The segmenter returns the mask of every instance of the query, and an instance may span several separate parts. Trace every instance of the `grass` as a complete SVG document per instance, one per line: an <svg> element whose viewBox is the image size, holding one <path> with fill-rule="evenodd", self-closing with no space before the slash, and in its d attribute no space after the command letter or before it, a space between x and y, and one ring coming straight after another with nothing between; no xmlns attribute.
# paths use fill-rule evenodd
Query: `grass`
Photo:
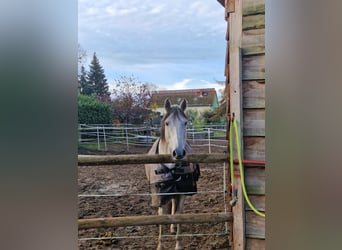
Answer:
<svg viewBox="0 0 342 250"><path fill-rule="evenodd" d="M92 150L98 150L98 144L96 143L92 144L86 143L87 144L83 143L80 143L79 142L78 147L81 148ZM105 148L105 144L104 143L100 143L100 149L104 149Z"/></svg>
<svg viewBox="0 0 342 250"><path fill-rule="evenodd" d="M214 137L225 137L226 136L226 132L222 131L214 131Z"/></svg>

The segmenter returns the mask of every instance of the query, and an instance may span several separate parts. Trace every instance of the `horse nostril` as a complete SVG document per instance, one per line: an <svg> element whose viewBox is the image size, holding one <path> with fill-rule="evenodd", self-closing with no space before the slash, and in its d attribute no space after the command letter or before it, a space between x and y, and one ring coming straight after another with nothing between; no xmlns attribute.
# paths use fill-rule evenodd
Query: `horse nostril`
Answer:
<svg viewBox="0 0 342 250"><path fill-rule="evenodd" d="M181 159L185 157L186 153L186 151L184 150L180 152L177 152L177 150L174 150L172 153L173 157L177 159Z"/></svg>
<svg viewBox="0 0 342 250"><path fill-rule="evenodd" d="M177 155L176 150L174 150L173 153L173 157L176 157Z"/></svg>

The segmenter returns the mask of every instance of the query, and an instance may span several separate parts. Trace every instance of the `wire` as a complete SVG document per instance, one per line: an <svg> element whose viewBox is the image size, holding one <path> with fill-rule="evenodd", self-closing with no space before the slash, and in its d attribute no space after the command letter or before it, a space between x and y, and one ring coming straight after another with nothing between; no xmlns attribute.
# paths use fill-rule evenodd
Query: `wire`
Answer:
<svg viewBox="0 0 342 250"><path fill-rule="evenodd" d="M230 157L231 177L231 181L233 189L234 187L234 173L233 156L233 152L232 131L232 127L234 127L235 133L235 138L237 149L238 158L240 174L241 184L244 196L246 201L251 209L258 215L262 217L265 217L265 213L263 213L257 210L250 201L246 190L244 176L244 172L242 162L241 151L240 138L239 136L237 123L235 119L233 117L232 122L232 126L231 124L229 134L230 152Z"/></svg>
<svg viewBox="0 0 342 250"><path fill-rule="evenodd" d="M117 193L111 194L79 194L78 197L108 197L133 196L151 196L166 195L170 195L183 194L187 195L198 194L217 193L223 193L226 191L218 190L209 191L211 190L207 191L189 192L165 193L157 193L153 194L149 193L133 194L134 193L121 194Z"/></svg>

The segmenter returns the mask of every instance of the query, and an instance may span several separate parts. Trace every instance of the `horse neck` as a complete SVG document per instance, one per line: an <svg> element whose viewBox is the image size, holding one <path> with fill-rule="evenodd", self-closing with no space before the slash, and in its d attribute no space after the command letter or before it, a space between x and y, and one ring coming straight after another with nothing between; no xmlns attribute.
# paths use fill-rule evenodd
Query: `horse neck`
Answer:
<svg viewBox="0 0 342 250"><path fill-rule="evenodd" d="M166 141L164 141L160 138L158 143L156 153L159 154L168 154L168 155L170 154L170 150ZM165 166L169 168L173 168L175 165L175 163L162 163L161 165Z"/></svg>

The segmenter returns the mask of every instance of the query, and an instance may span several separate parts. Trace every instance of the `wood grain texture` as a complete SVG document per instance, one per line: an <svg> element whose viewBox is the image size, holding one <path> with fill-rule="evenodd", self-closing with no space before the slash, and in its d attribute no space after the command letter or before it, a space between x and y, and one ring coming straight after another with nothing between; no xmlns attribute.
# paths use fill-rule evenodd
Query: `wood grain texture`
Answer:
<svg viewBox="0 0 342 250"><path fill-rule="evenodd" d="M168 163L177 162L169 155L165 154L155 155L140 154L136 155L98 155L94 156L78 155L78 165L81 166L111 165L137 164L152 163ZM228 154L216 153L206 154L188 154L183 161L195 163L203 162L203 163L226 162L228 159Z"/></svg>
<svg viewBox="0 0 342 250"><path fill-rule="evenodd" d="M243 107L244 109L251 108L259 108L264 109L265 107L265 82L263 81L243 81L242 87L243 99Z"/></svg>
<svg viewBox="0 0 342 250"><path fill-rule="evenodd" d="M265 55L258 55L254 56L244 56L242 59L242 79L245 80L264 80L265 78Z"/></svg>
<svg viewBox="0 0 342 250"><path fill-rule="evenodd" d="M258 160L265 160L265 5L264 0L236 0L228 2L233 3L235 8L229 11L226 5L226 12L228 19L229 27L226 35L228 48L226 62L225 75L229 81L226 86L230 88L227 98L230 102L230 112L227 116L234 113L241 130L240 132L242 140L243 154L243 159ZM241 206L233 208L234 221L233 226L232 242L233 249L265 249L265 219L259 216L261 218L255 218L248 205L241 202ZM261 211L265 211L265 168L245 167L245 174L247 189L251 202ZM244 208L246 215L240 210ZM242 193L241 188L238 193ZM224 1L227 5L228 0Z"/></svg>
<svg viewBox="0 0 342 250"><path fill-rule="evenodd" d="M241 136L241 145L243 149L243 142L242 105L242 81L241 76L242 68L241 53L242 31L242 6L243 0L235 0L235 11L229 14L229 63L230 67L229 69L230 105L230 113L233 114L239 126L239 133ZM232 230L233 238L233 250L245 250L245 217L244 200L243 202L240 182L241 182L240 178L236 178L236 184L238 188L238 198L240 201L233 208L233 232Z"/></svg>
<svg viewBox="0 0 342 250"><path fill-rule="evenodd" d="M247 238L246 241L246 250L262 250L266 249L266 241L263 239Z"/></svg>
<svg viewBox="0 0 342 250"><path fill-rule="evenodd" d="M258 29L265 28L265 15L263 14L257 14L259 15L244 16L243 19L242 26L243 30Z"/></svg>
<svg viewBox="0 0 342 250"><path fill-rule="evenodd" d="M242 88L243 96L243 108L244 155L244 159L265 160L265 0L243 0L242 39L241 53L242 55L242 74L243 84ZM256 215L247 204L245 204L246 214L245 228L246 244L246 249L250 250L259 249L265 249L265 218ZM247 190L251 203L260 211L265 212L265 168L253 168L245 167L245 177Z"/></svg>
<svg viewBox="0 0 342 250"><path fill-rule="evenodd" d="M244 140L244 159L253 160L261 160L265 161L265 137L245 137Z"/></svg>
<svg viewBox="0 0 342 250"><path fill-rule="evenodd" d="M265 13L265 1L263 0L244 0L243 5L243 14L244 16L249 15L261 14Z"/></svg>
<svg viewBox="0 0 342 250"><path fill-rule="evenodd" d="M265 212L265 196L263 195L248 195L250 200L252 204L258 211ZM247 204L246 207L246 211L252 211L252 210Z"/></svg>
<svg viewBox="0 0 342 250"><path fill-rule="evenodd" d="M136 226L148 225L169 224L182 224L203 223L207 223L209 222L214 223L232 221L232 214L227 212L228 213L211 213L189 214L161 215L152 215L136 216L114 217L102 218L80 219L78 221L78 229L99 228L117 227Z"/></svg>
<svg viewBox="0 0 342 250"><path fill-rule="evenodd" d="M250 195L265 195L265 169L263 168L245 168L245 182L247 193ZM246 206L248 206L247 203Z"/></svg>
<svg viewBox="0 0 342 250"><path fill-rule="evenodd" d="M257 55L261 55L265 54L265 46L263 45L257 45L255 46L243 47L242 50L242 56Z"/></svg>
<svg viewBox="0 0 342 250"><path fill-rule="evenodd" d="M235 0L225 0L226 13L233 13L235 10Z"/></svg>
<svg viewBox="0 0 342 250"><path fill-rule="evenodd" d="M263 109L244 109L243 114L244 112L244 136L265 136L265 110Z"/></svg>
<svg viewBox="0 0 342 250"><path fill-rule="evenodd" d="M246 237L262 239L265 239L265 217L262 217L258 215L251 211L247 211L249 212L246 212Z"/></svg>
<svg viewBox="0 0 342 250"><path fill-rule="evenodd" d="M246 47L255 46L265 46L265 29L264 28L260 29L244 30L242 33L242 48Z"/></svg>

